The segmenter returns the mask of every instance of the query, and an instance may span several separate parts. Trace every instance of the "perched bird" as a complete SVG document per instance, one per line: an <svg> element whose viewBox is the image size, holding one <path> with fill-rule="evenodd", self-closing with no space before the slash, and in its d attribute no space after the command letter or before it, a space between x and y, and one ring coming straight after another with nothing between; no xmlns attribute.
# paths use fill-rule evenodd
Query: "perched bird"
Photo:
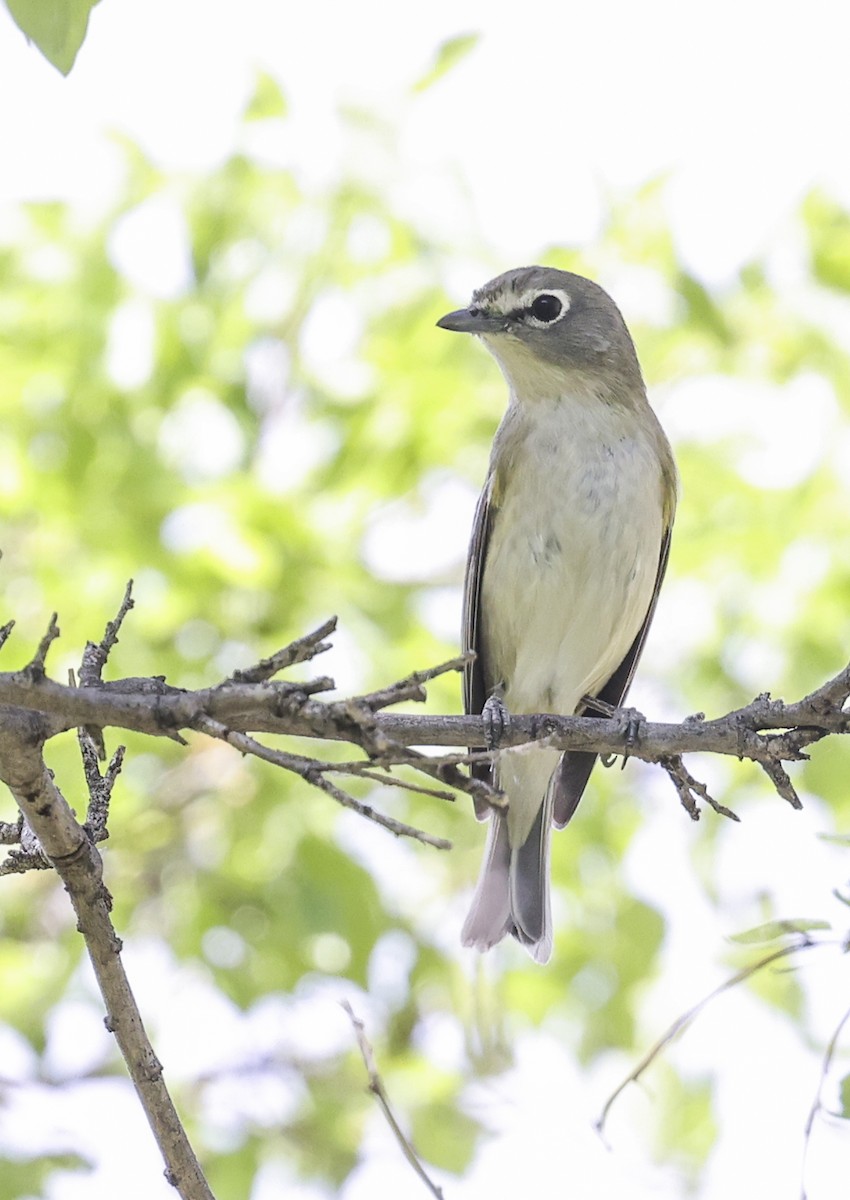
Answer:
<svg viewBox="0 0 850 1200"><path fill-rule="evenodd" d="M477 289L469 306L441 317L440 328L478 335L501 367L509 388L508 407L494 440L487 478L476 509L465 578L462 646L476 655L464 678L464 710L502 720L511 713L581 713L589 696L619 707L632 679L654 610L667 562L678 478L671 448L648 401L633 342L617 306L598 284L575 274L539 265L510 270ZM507 814L491 813L484 863L462 935L463 943L484 951L512 933L540 963L548 961L553 944L548 874L550 826L564 827L582 796L596 755L536 748L499 751L493 779L507 794ZM492 768L484 764L475 773L486 779Z"/></svg>

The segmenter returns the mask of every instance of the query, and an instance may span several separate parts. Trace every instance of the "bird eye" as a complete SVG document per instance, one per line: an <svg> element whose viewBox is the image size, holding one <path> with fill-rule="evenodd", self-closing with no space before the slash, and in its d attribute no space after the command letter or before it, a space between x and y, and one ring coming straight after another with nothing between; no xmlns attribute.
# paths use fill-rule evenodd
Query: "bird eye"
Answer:
<svg viewBox="0 0 850 1200"><path fill-rule="evenodd" d="M551 323L561 315L563 308L562 302L556 296L549 294L541 294L536 297L530 306L529 311L531 316L544 323Z"/></svg>

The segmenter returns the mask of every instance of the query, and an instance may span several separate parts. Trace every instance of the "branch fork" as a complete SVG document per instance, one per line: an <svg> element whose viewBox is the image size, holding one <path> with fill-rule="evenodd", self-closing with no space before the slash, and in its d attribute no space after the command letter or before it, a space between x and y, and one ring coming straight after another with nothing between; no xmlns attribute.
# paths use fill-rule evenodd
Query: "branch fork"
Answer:
<svg viewBox="0 0 850 1200"><path fill-rule="evenodd" d="M121 962L121 943L110 919L111 899L105 885L97 844L107 838L109 802L123 763L123 746L106 761L102 730L110 726L185 742L184 733L200 732L289 772L397 836L410 837L437 849L450 849L449 842L374 809L331 780L332 775L403 788L446 802L458 791L499 810L507 804L500 791L460 770L462 766L489 758L486 720L475 716L434 716L384 711L403 701L424 702L427 682L441 675L464 670L470 656L459 656L369 693L344 699L316 699L335 687L327 675L308 682L279 681L276 674L325 653L337 621L333 618L269 656L209 688L190 691L168 685L163 678L102 680L103 671L133 602L129 583L118 612L99 643L87 643L77 677L64 686L48 677L45 662L60 629L54 613L31 661L21 671L0 673L0 777L16 798L21 814L16 822L0 822L0 844L10 847L0 875L53 865L68 890L106 1006L108 1028L114 1033L162 1153L168 1178L184 1200L213 1200L164 1083L161 1066L149 1041ZM850 733L850 669L849 665L808 696L790 705L762 693L749 705L711 721L698 713L679 724L626 721L618 711L606 716L512 715L499 747L540 745L655 762L667 773L685 810L697 820L701 803L736 821L737 815L714 799L684 765L684 754L710 752L753 761L766 773L778 794L795 808L802 806L784 764L807 759L807 748L825 737ZM77 727L88 793L86 820L80 824L44 762L46 740ZM269 733L351 743L363 757L348 761L312 757L266 746L256 735ZM351 1014L375 1094L382 1100L361 1023ZM0 628L0 649L12 632L12 622ZM398 767L414 772L412 779L394 777ZM441 1194L420 1168L419 1174L435 1195Z"/></svg>

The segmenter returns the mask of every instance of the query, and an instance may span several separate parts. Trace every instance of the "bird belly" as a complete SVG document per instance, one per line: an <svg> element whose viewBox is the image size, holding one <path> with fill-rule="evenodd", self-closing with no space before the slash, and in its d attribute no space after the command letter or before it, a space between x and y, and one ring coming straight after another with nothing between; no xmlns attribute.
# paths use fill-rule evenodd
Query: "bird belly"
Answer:
<svg viewBox="0 0 850 1200"><path fill-rule="evenodd" d="M584 694L598 691L621 663L646 617L655 585L662 535L661 487L657 467L641 445L625 439L614 445L568 446L549 456L546 470L530 469L520 461L494 520L482 581L481 634L491 687L501 683L509 711L573 713Z"/></svg>

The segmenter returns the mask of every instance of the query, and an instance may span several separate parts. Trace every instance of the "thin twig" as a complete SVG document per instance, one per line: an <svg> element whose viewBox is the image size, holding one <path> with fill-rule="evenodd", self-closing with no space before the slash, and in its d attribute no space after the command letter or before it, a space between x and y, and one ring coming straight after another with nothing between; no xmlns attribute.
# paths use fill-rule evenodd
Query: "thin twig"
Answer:
<svg viewBox="0 0 850 1200"><path fill-rule="evenodd" d="M805 1186L805 1178L808 1153L814 1122L818 1113L822 1108L822 1096L823 1088L843 1030L850 1017L850 1007L844 1013L834 1030L822 1059L820 1076L814 1099L807 1118L804 1131L804 1139L801 1166L801 1200L807 1200L807 1194Z"/></svg>
<svg viewBox="0 0 850 1200"><path fill-rule="evenodd" d="M801 801L794 788L790 778L780 762L776 761L766 760L759 763L773 784L779 796L787 801L795 810L801 810L803 806Z"/></svg>
<svg viewBox="0 0 850 1200"><path fill-rule="evenodd" d="M47 870L52 868L52 863L44 851L38 838L21 813L17 827L18 831L17 847L9 851L7 857L0 865L0 876L25 873L34 870Z"/></svg>
<svg viewBox="0 0 850 1200"><path fill-rule="evenodd" d="M328 794L342 806L350 809L381 826L398 837L408 837L441 850L451 850L451 842L379 812L363 802L357 800L325 778L323 771L332 768L333 764L320 763L307 757L291 754L265 746L246 734L236 732L217 722L201 716L197 722L196 728L207 735L226 742L245 754L273 764L283 769L294 773L305 781Z"/></svg>
<svg viewBox="0 0 850 1200"><path fill-rule="evenodd" d="M639 1061L633 1070L608 1097L594 1126L599 1135L604 1138L604 1126L611 1108L620 1095L629 1084L636 1082L662 1051L716 998L779 959L812 947L830 945L835 942L815 941L805 936L799 940L776 950L730 977L675 1020Z"/></svg>
<svg viewBox="0 0 850 1200"><path fill-rule="evenodd" d="M0 822L0 845L16 845L20 842L22 823L22 816L16 822Z"/></svg>
<svg viewBox="0 0 850 1200"><path fill-rule="evenodd" d="M94 843L98 843L108 839L108 822L109 806L113 789L122 767L126 748L119 745L102 775L99 769L100 754L97 743L86 728L82 727L78 731L78 736L89 795L85 826Z"/></svg>
<svg viewBox="0 0 850 1200"><path fill-rule="evenodd" d="M44 678L46 657L51 645L60 635L60 631L57 621L58 614L54 612L51 616L47 629L40 641L34 656L24 670L26 675L33 681L38 681Z"/></svg>
<svg viewBox="0 0 850 1200"><path fill-rule="evenodd" d="M401 780L389 773L389 768L384 772L373 769L365 763L350 762L344 763L329 762L317 764L317 769L324 773L340 773L367 779L388 787L393 787L453 803L456 798L454 794L449 792L427 787L412 781Z"/></svg>
<svg viewBox="0 0 850 1200"><path fill-rule="evenodd" d="M683 806L694 821L699 820L700 812L696 800L698 796L716 812L736 822L741 820L732 810L716 801L710 794L704 784L694 778L685 766L681 755L669 755L657 760L672 781Z"/></svg>
<svg viewBox="0 0 850 1200"><path fill-rule="evenodd" d="M410 700L419 702L427 699L423 684L446 673L462 671L474 655L467 653L452 658L432 668L416 671L384 688L357 697L357 703L373 712L391 705Z"/></svg>
<svg viewBox="0 0 850 1200"><path fill-rule="evenodd" d="M329 649L331 644L322 640L334 632L337 625L337 616L332 616L316 629L310 633L293 641L273 654L250 667L237 670L230 677L228 682L243 683L260 683L270 679L284 669L301 662L310 660Z"/></svg>
<svg viewBox="0 0 850 1200"><path fill-rule="evenodd" d="M428 1175L410 1141L401 1129L392 1109L387 1092L377 1067L373 1049L366 1035L364 1024L356 1015L348 1001L343 1001L342 1006L351 1020L367 1074L369 1091L375 1096L387 1122L406 1159L416 1174L437 1200L443 1200L444 1194L442 1190Z"/></svg>
<svg viewBox="0 0 850 1200"><path fill-rule="evenodd" d="M96 687L101 684L103 671L112 650L118 641L118 635L125 618L134 605L132 594L133 582L131 578L126 585L124 594L116 616L107 623L102 640L98 643L88 641L83 653L79 670L79 684L84 687ZM102 727L92 724L78 728L78 735L85 731L90 749L94 751L98 761L103 761L107 758ZM73 687L78 684L70 672L69 684ZM81 740L81 747L85 756L85 749Z"/></svg>
<svg viewBox="0 0 850 1200"><path fill-rule="evenodd" d="M478 780L459 771L451 760L455 756L433 757L400 748L403 756L403 764L411 766L418 771L469 795L474 799L499 812L504 812L507 808L507 800L500 790L482 780Z"/></svg>
<svg viewBox="0 0 850 1200"><path fill-rule="evenodd" d="M107 623L102 639L99 643L87 642L79 670L79 681L81 686L94 686L101 681L103 669L111 651L118 642L118 635L125 618L134 605L132 596L133 580L127 582L122 600L115 618Z"/></svg>
<svg viewBox="0 0 850 1200"><path fill-rule="evenodd" d="M23 874L35 870L50 870L53 866L40 849L36 849L29 851L25 851L18 849L12 849L0 864L0 877L17 874Z"/></svg>

